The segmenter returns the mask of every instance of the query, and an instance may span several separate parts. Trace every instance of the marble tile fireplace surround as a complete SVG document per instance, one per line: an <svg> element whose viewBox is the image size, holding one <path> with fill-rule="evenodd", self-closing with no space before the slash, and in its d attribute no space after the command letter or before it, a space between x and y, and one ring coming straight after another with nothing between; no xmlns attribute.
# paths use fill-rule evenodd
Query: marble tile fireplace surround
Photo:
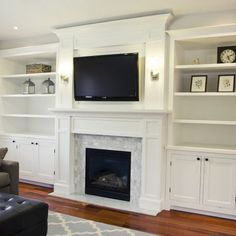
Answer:
<svg viewBox="0 0 236 236"><path fill-rule="evenodd" d="M110 150L123 151L131 152L131 194L130 204L138 206L138 201L140 196L141 184L141 168L142 146L142 142L141 138L131 137L126 137L95 135L87 135L75 134L75 170L74 174L75 182L75 192L81 195L85 195L85 149L90 148Z"/></svg>
<svg viewBox="0 0 236 236"><path fill-rule="evenodd" d="M53 109L57 116L57 149L55 174L54 195L80 201L114 208L155 215L163 209L165 181L165 154L164 150L166 129L166 119L167 115L164 111L150 110L116 111L86 111L75 109ZM86 148L104 149L131 152L131 169L130 192L130 201L126 201L118 200L85 194L85 152Z"/></svg>

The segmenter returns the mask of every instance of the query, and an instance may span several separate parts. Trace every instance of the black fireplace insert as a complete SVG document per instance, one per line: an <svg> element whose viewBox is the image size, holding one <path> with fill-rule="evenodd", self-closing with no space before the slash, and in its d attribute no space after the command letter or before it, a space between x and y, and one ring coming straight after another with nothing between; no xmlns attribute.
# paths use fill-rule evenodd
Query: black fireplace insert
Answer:
<svg viewBox="0 0 236 236"><path fill-rule="evenodd" d="M86 148L86 172L85 189L85 193L88 194L106 197L121 200L130 201L130 180L131 158L131 152L111 150L97 149Z"/></svg>

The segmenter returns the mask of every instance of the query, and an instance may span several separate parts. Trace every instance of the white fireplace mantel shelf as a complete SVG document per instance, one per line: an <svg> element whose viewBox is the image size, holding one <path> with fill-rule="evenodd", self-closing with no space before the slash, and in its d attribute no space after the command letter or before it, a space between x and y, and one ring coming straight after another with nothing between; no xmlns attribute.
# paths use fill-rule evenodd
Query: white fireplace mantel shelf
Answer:
<svg viewBox="0 0 236 236"><path fill-rule="evenodd" d="M166 115L170 113L170 111L161 109L118 109L114 110L110 109L87 109L69 108L49 108L49 112L50 111L56 114L65 114L73 116L73 115L78 114L109 114L114 115L118 114L123 115L121 114L134 115L132 114L139 115Z"/></svg>

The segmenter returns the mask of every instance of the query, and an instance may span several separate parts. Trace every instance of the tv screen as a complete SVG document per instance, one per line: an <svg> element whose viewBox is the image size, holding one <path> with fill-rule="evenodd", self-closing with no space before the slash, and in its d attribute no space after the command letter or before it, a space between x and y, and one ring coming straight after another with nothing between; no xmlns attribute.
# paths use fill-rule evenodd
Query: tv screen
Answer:
<svg viewBox="0 0 236 236"><path fill-rule="evenodd" d="M139 101L139 90L138 86L139 82L138 75L138 53L129 53L127 54L122 54L106 55L94 56L78 57L74 58L74 92L75 100L80 101Z"/></svg>

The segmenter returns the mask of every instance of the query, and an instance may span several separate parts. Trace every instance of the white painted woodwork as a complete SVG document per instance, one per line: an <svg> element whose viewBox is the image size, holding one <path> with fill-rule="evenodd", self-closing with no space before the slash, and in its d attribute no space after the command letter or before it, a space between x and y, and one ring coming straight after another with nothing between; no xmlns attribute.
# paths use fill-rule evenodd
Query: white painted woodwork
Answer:
<svg viewBox="0 0 236 236"><path fill-rule="evenodd" d="M5 157L4 158L4 159L12 161L17 161L18 163L19 159L18 150L18 146L15 139L11 138L0 138L0 145L1 145L0 147L7 147L8 149L8 151Z"/></svg>
<svg viewBox="0 0 236 236"><path fill-rule="evenodd" d="M19 162L20 172L20 179L28 181L32 181L45 184L54 184L54 170L55 152L54 154L55 146L55 141L51 139L41 139L43 138L38 139L34 137L17 137L5 135L0 137L0 146L9 148L5 158L5 159Z"/></svg>
<svg viewBox="0 0 236 236"><path fill-rule="evenodd" d="M209 156L204 156L204 179L203 200L203 204L209 206L213 206L221 208L226 208L235 209L236 185L236 160L226 159L224 157L220 158L216 158Z"/></svg>
<svg viewBox="0 0 236 236"><path fill-rule="evenodd" d="M61 116L56 118L56 145L55 168L55 175L54 192L58 193L59 194L68 194L74 192L74 173L73 169L74 165L74 158L73 137L71 131L71 118L67 116Z"/></svg>
<svg viewBox="0 0 236 236"><path fill-rule="evenodd" d="M49 44L48 45L44 45L18 48L8 49L0 51L0 105L1 111L0 134L23 134L27 136L27 134L39 136L55 136L55 125L54 118L47 109L50 107L54 107L56 94L42 94L42 82L48 78L57 83L56 60L58 44ZM52 72L44 73L26 74L26 64L40 63L49 64L52 66ZM23 82L30 77L35 84L35 94L23 94Z"/></svg>
<svg viewBox="0 0 236 236"><path fill-rule="evenodd" d="M60 40L59 47L58 66L59 76L65 74L69 76L69 83L61 81L57 84L57 92L56 107L69 108L75 107L80 108L86 107L92 109L99 107L108 110L117 107L117 109L126 107L131 110L136 108L155 109L165 109L167 100L166 96L167 92L167 85L165 57L167 50L165 28L170 18L170 14L158 15L106 22L65 28L54 30ZM78 56L86 56L106 54L128 53L129 52L139 52L139 68L140 102L134 102L75 102L73 96L73 57ZM158 72L160 77L158 81L152 80L150 74L151 69ZM154 58L154 65L152 69L150 66L151 62Z"/></svg>
<svg viewBox="0 0 236 236"><path fill-rule="evenodd" d="M187 167L185 163L181 163L178 168L179 172L173 180L173 172L176 168L168 166L167 177L170 186L173 188L172 184L174 181L175 191L179 193L180 199L175 196L173 198L173 192L169 193L168 185L166 187L167 201L167 208L182 208L185 210L196 210L208 214L215 213L220 214L224 214L231 218L236 215L235 207L236 183L235 173L236 135L236 130L235 95L235 91L228 93L217 92L218 75L223 74L235 74L235 63L223 64L217 64L217 46L229 45L236 40L236 25L208 27L193 29L179 30L169 31L170 38L169 103L168 107L172 114L169 118L168 129L168 143L167 147L169 154L168 161L176 159L175 155L183 157L189 156L190 159L197 156L201 158L201 169L199 181L196 185L196 188L188 182L193 174L193 170L196 162L192 161L192 167ZM190 93L191 75L207 75L207 93ZM185 191L196 191L199 195L198 201L190 201L184 198L183 186L187 186ZM188 171L191 172L185 175L187 183L179 177ZM199 58L200 64L194 65L193 60ZM204 158L209 158L207 163Z"/></svg>
<svg viewBox="0 0 236 236"><path fill-rule="evenodd" d="M169 110L174 112L169 120L168 143L169 146L190 147L208 148L220 150L224 152L232 149L236 149L236 113L234 112L235 102L235 92L225 93L217 93L218 75L223 74L234 74L236 65L235 63L217 64L217 46L229 45L236 40L236 25L229 25L225 26L203 27L203 28L167 31L170 36L170 60L169 73L170 77L169 86ZM207 93L190 93L191 75L207 75ZM200 63L195 65L193 61L198 58Z"/></svg>
<svg viewBox="0 0 236 236"><path fill-rule="evenodd" d="M22 78L39 78L43 77L47 78L51 76L53 77L57 75L56 72L44 72L43 74L41 73L37 73L17 74L3 75L2 78L7 79Z"/></svg>
<svg viewBox="0 0 236 236"><path fill-rule="evenodd" d="M182 65L177 65L176 64L175 69L182 71L188 71L193 72L198 71L202 72L201 71L211 72L209 71L216 71L220 72L225 69L225 70L229 70L230 69L235 70L236 68L236 67L235 63L224 63L220 64L213 63L209 64L200 64Z"/></svg>
<svg viewBox="0 0 236 236"><path fill-rule="evenodd" d="M53 184L54 180L54 156L55 142L49 140L55 138L55 127L54 117L48 111L48 107L53 107L55 103L55 94L42 94L41 82L50 77L56 84L56 58L57 44L45 45L23 48L18 48L0 51L0 72L1 76L0 80L1 86L1 114L0 131L4 138L1 139L1 145L9 148L6 158L10 160L18 161L20 166L20 178L27 181L32 181L47 184ZM52 67L53 72L47 73L25 74L25 64L42 63L49 63ZM36 86L36 94L22 94L22 83L30 77ZM35 138L39 144L39 138L45 139L44 145L38 146L30 142L35 143Z"/></svg>
<svg viewBox="0 0 236 236"><path fill-rule="evenodd" d="M169 119L168 142L168 162L172 161L172 166L168 165L167 176L166 197L167 208L178 209L189 211L195 211L207 214L217 214L217 216L226 216L232 218L236 215L235 199L236 193L236 180L235 176L236 166L236 161L235 157L236 151L236 114L234 110L235 104L235 92L225 93L217 92L218 74L232 74L235 70L235 63L231 64L217 64L217 46L228 45L236 39L236 25L230 26L222 26L170 31L170 60L169 103L169 110L173 112ZM207 93L190 93L191 75L207 75ZM198 181L194 182L194 171L197 164L199 165L198 176ZM201 63L196 65L192 61L198 57ZM202 160L200 162L193 159L198 157ZM179 162L179 158L188 160ZM172 187L170 194L168 187ZM176 162L180 163L176 167Z"/></svg>
<svg viewBox="0 0 236 236"><path fill-rule="evenodd" d="M190 211L194 210L209 214L214 213L214 214L218 213L218 216L227 216L231 218L236 215L236 205L235 201L236 193L236 160L235 155L222 154L218 154L216 149L214 154L212 151L204 152L207 150L192 151L183 151L181 147L179 150L169 147L168 154L168 162L173 164L168 165L167 172L167 182L166 191L168 208L179 209ZM201 160L197 160L198 157Z"/></svg>
<svg viewBox="0 0 236 236"><path fill-rule="evenodd" d="M227 121L211 120L200 120L184 119L177 119L172 122L176 123L191 124L202 124L217 125L236 125L236 121Z"/></svg>
<svg viewBox="0 0 236 236"><path fill-rule="evenodd" d="M155 214L163 209L165 178L163 179L165 167L165 153L163 148L165 144L167 89L167 85L165 57L167 49L165 28L170 18L169 14L150 16L86 25L84 25L54 30L59 39L58 69L59 77L66 74L69 78L68 83L59 79L57 86L56 105L56 109L50 109L57 115L56 122L57 149L56 156L54 195L59 195L63 194L72 198L74 187L73 165L74 161L74 135L78 134L103 135L125 137L135 137L142 138L142 182L140 202L140 207L143 212L149 212L149 214ZM75 102L73 96L73 57L125 53L139 52L139 79L140 101L136 102ZM151 79L150 71L153 70L159 72L159 80L155 81ZM154 67L151 67L151 62L154 58Z"/></svg>
<svg viewBox="0 0 236 236"><path fill-rule="evenodd" d="M19 151L19 155L20 171L20 178L27 179L31 179L34 175L36 170L35 169L35 161L34 163L35 157L35 146L31 144L30 140L24 139L22 140L20 140L17 142Z"/></svg>
<svg viewBox="0 0 236 236"><path fill-rule="evenodd" d="M201 161L197 154L190 154L174 153L169 164L171 169L170 178L170 199L178 201L194 203L200 203L200 189ZM196 159L199 158L199 160Z"/></svg>
<svg viewBox="0 0 236 236"><path fill-rule="evenodd" d="M143 128L143 124L141 120L137 119L124 120L122 119L118 119L102 118L104 119L98 118L100 119L92 118L83 118L73 117L72 120L72 133L90 134L107 135L123 136L130 137L142 137L144 132Z"/></svg>
<svg viewBox="0 0 236 236"><path fill-rule="evenodd" d="M166 113L160 113L152 111L148 112L144 111L134 112L125 111L121 112L117 111L115 112L87 111L63 109L54 109L54 111L57 115L56 121L57 127L57 142L56 165L55 169L56 171L54 189L54 195L61 196L62 193L64 197L74 199L74 178L73 174L74 151L74 135L77 134L102 135L107 135L116 137L137 137L142 138L142 164L141 195L139 201L139 207L141 211L150 214L156 214L162 210L164 205L164 196L165 180L164 176L165 164L165 154L163 148L165 144L166 117ZM124 149L120 146L120 150Z"/></svg>
<svg viewBox="0 0 236 236"><path fill-rule="evenodd" d="M41 140L37 141L38 143L38 145L36 145L36 160L37 166L36 170L37 176L41 181L39 182L48 183L54 183L54 171L55 151L55 143L54 141L52 142Z"/></svg>
<svg viewBox="0 0 236 236"><path fill-rule="evenodd" d="M217 92L210 92L198 93L182 92L176 92L175 91L174 96L186 96L188 97L195 96L199 97L197 96L204 96L202 97L209 96L221 97L228 96L236 96L236 92L229 92L225 93Z"/></svg>

